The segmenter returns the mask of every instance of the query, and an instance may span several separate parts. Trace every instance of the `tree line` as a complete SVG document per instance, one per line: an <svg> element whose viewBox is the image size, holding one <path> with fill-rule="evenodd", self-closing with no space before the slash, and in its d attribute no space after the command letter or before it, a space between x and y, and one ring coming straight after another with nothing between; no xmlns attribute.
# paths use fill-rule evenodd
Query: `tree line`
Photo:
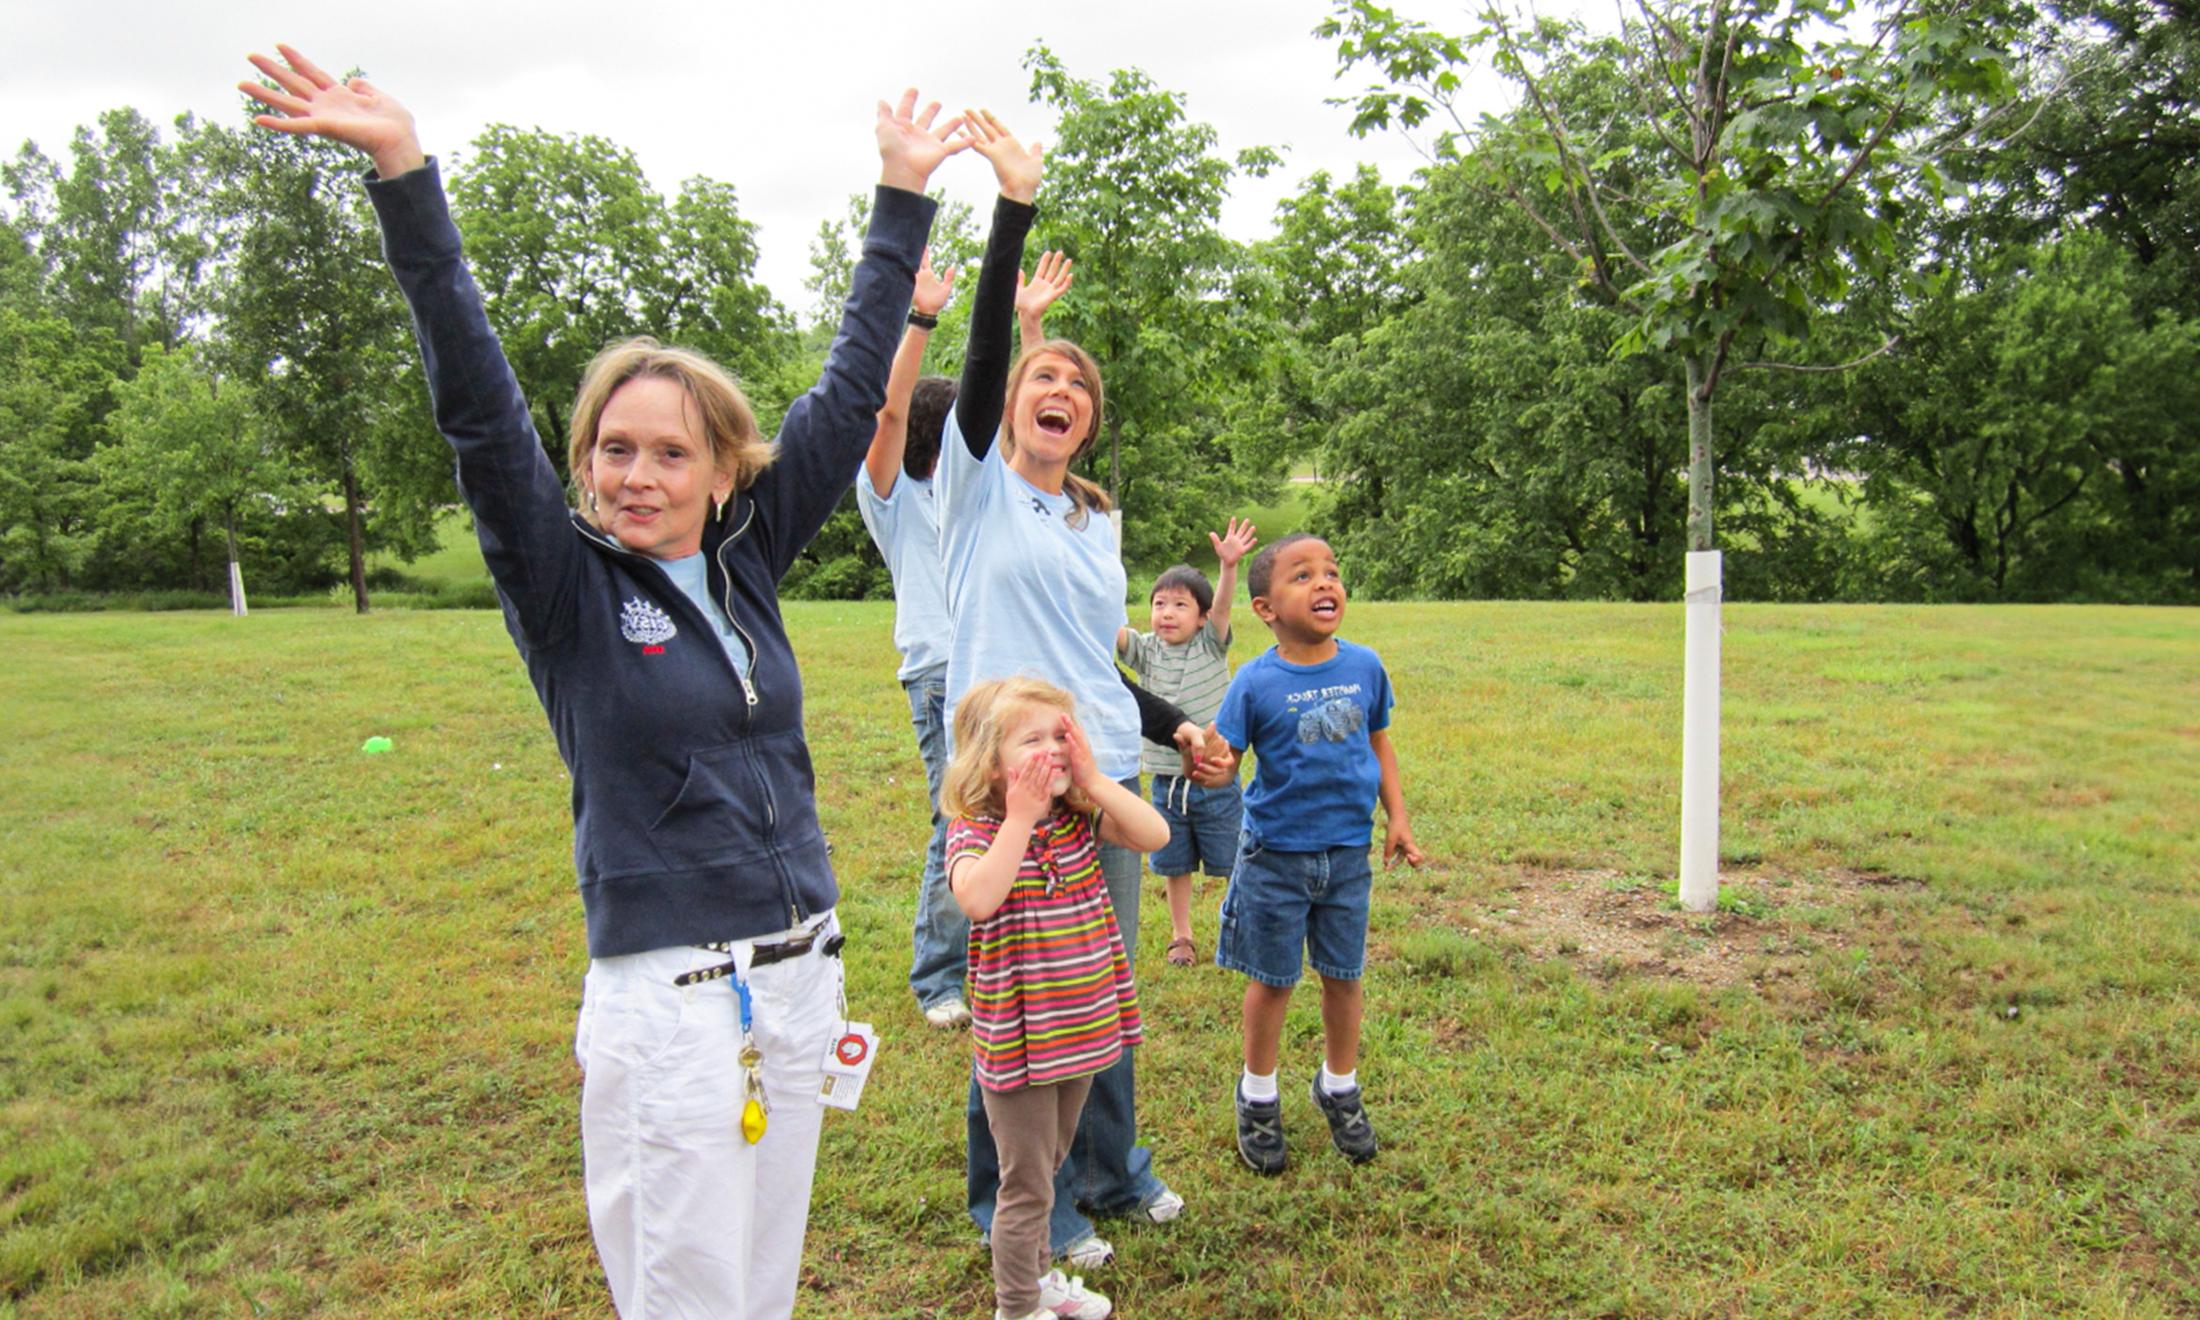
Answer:
<svg viewBox="0 0 2200 1320"><path fill-rule="evenodd" d="M1087 474L1116 493L1134 566L1183 557L1229 514L1273 498L1286 470L1312 467L1312 525L1338 542L1360 591L1376 595L1671 599L1685 547L1718 527L1730 597L1809 600L2200 601L2200 22L2180 0L1975 4L1642 0L1616 33L1490 11L1459 35L1410 23L1366 0L1344 0L1314 35L1336 50L1346 111L1362 131L1407 133L1427 160L1410 182L1313 173L1279 207L1269 237L1240 243L1219 226L1233 180L1285 168L1287 153L1261 146L1226 154L1181 97L1135 69L1084 78L1041 44L1026 55L1033 99L1059 115L1035 245L1069 251L1079 278L1048 324L1101 359L1109 407ZM351 156L327 145L182 117L166 130L128 107L79 130L59 160L27 143L0 172L0 594L219 591L234 558L262 592L347 592L360 609L402 572L368 573L368 556L407 561L433 547L452 481ZM767 425L817 370L864 224L861 196L811 241L810 307L787 308L756 280L756 236L728 182L696 177L665 196L618 143L498 125L444 162L469 257L554 465L565 465L566 416L582 367L606 341L642 332L707 351L739 374ZM831 523L789 580L793 595L882 596L887 578L850 508ZM968 207L947 207L934 234L935 264L970 264L983 237ZM1469 117L1461 90L1493 74L1513 90L1511 111ZM927 369L955 373L959 307L950 307Z"/></svg>

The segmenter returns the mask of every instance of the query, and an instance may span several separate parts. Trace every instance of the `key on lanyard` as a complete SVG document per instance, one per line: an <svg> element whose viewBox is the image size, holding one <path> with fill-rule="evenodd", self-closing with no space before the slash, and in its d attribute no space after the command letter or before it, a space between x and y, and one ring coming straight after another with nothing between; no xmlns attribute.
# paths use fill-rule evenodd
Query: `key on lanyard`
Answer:
<svg viewBox="0 0 2200 1320"><path fill-rule="evenodd" d="M768 1107L758 1070L763 1057L753 1042L752 1027L753 1009L750 989L745 979L737 977L736 981L743 1045L738 1060L743 1068L747 1098L743 1106L741 1128L744 1138L752 1145L758 1143L766 1130Z"/></svg>

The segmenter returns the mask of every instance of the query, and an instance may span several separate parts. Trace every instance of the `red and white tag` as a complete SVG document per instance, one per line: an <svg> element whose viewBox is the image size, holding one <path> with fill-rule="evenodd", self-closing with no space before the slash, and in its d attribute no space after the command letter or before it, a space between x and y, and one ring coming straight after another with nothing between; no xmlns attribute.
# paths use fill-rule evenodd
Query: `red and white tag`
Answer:
<svg viewBox="0 0 2200 1320"><path fill-rule="evenodd" d="M849 1110L856 1108L873 1062L878 1042L877 1034L870 1023L841 1021L835 1024L822 1065L823 1076L819 1094L821 1104Z"/></svg>

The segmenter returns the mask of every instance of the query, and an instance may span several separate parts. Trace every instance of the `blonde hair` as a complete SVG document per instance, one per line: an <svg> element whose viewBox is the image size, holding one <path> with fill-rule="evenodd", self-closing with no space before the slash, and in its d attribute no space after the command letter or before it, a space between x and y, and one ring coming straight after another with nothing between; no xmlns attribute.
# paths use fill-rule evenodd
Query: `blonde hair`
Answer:
<svg viewBox="0 0 2200 1320"><path fill-rule="evenodd" d="M957 702L954 724L954 754L943 775L939 807L944 816L999 818L1005 814L1005 784L1000 776L1002 747L1012 724L1034 709L1050 709L1074 716L1075 701L1067 691L1041 680L1020 677L993 680L973 685ZM1096 803L1074 784L1056 802L1088 816L1097 812Z"/></svg>
<svg viewBox="0 0 2200 1320"><path fill-rule="evenodd" d="M1003 422L1003 457L1013 457L1017 446L1013 400L1038 357L1050 353L1070 359L1086 382L1092 405L1092 427L1071 456L1072 463L1088 454L1096 444L1104 414L1104 390L1097 361L1084 349L1070 340L1050 339L1024 349L1011 373ZM1070 527L1083 527L1091 511L1107 512L1113 505L1103 487L1073 472L1065 472L1064 487L1074 506L1065 521Z"/></svg>
<svg viewBox="0 0 2200 1320"><path fill-rule="evenodd" d="M777 456L777 445L763 437L745 395L730 374L710 358L689 349L666 346L645 335L607 344L591 361L580 383L570 421L569 473L585 515L593 525L598 515L585 494L589 461L596 446L601 416L612 395L627 382L645 376L676 382L699 412L714 468L731 472L735 490L746 489Z"/></svg>

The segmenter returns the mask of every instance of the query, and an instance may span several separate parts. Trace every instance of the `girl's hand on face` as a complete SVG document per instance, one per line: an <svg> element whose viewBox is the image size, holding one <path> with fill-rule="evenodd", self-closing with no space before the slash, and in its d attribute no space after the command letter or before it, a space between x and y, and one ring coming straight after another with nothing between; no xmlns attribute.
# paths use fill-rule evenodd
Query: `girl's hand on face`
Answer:
<svg viewBox="0 0 2200 1320"><path fill-rule="evenodd" d="M1043 747L1031 752L1008 778L1005 786L1004 801L1007 816L1037 822L1049 813L1053 804L1051 789L1054 773L1051 754Z"/></svg>
<svg viewBox="0 0 2200 1320"><path fill-rule="evenodd" d="M282 62L254 53L247 59L278 86L271 88L257 82L238 82L238 89L277 112L255 115L254 122L265 128L295 135L316 135L347 145L372 157L378 174L386 180L425 164L412 116L401 104L360 77L341 83L291 46L277 44Z"/></svg>
<svg viewBox="0 0 2200 1320"><path fill-rule="evenodd" d="M1073 716L1063 714L1060 724L1068 760L1068 770L1072 784L1090 791L1094 783L1103 781L1087 738Z"/></svg>
<svg viewBox="0 0 2200 1320"><path fill-rule="evenodd" d="M957 139L952 135L964 124L961 115L934 126L941 105L934 101L917 114L917 91L913 87L904 91L896 107L881 101L877 103L876 134L882 162L880 181L884 185L921 193L933 170L948 157L972 145L968 139Z"/></svg>
<svg viewBox="0 0 2200 1320"><path fill-rule="evenodd" d="M1251 521L1232 518L1224 535L1209 532L1210 539L1220 564L1226 566L1236 566L1256 546L1255 526Z"/></svg>
<svg viewBox="0 0 2200 1320"><path fill-rule="evenodd" d="M1073 261L1059 250L1042 253L1028 280L1022 271L1018 271L1015 309L1019 319L1036 320L1042 317L1051 305L1070 289L1073 279Z"/></svg>
<svg viewBox="0 0 2200 1320"><path fill-rule="evenodd" d="M943 274L935 274L930 258L930 250L927 246L917 272L912 302L914 310L924 315L937 315L951 299L953 283L957 273L956 268L947 268Z"/></svg>
<svg viewBox="0 0 2200 1320"><path fill-rule="evenodd" d="M1014 201L1029 204L1034 201L1042 172L1042 149L1037 142L1025 148L989 110L977 111L966 109L961 119L968 146L972 145L993 164L1002 195Z"/></svg>

